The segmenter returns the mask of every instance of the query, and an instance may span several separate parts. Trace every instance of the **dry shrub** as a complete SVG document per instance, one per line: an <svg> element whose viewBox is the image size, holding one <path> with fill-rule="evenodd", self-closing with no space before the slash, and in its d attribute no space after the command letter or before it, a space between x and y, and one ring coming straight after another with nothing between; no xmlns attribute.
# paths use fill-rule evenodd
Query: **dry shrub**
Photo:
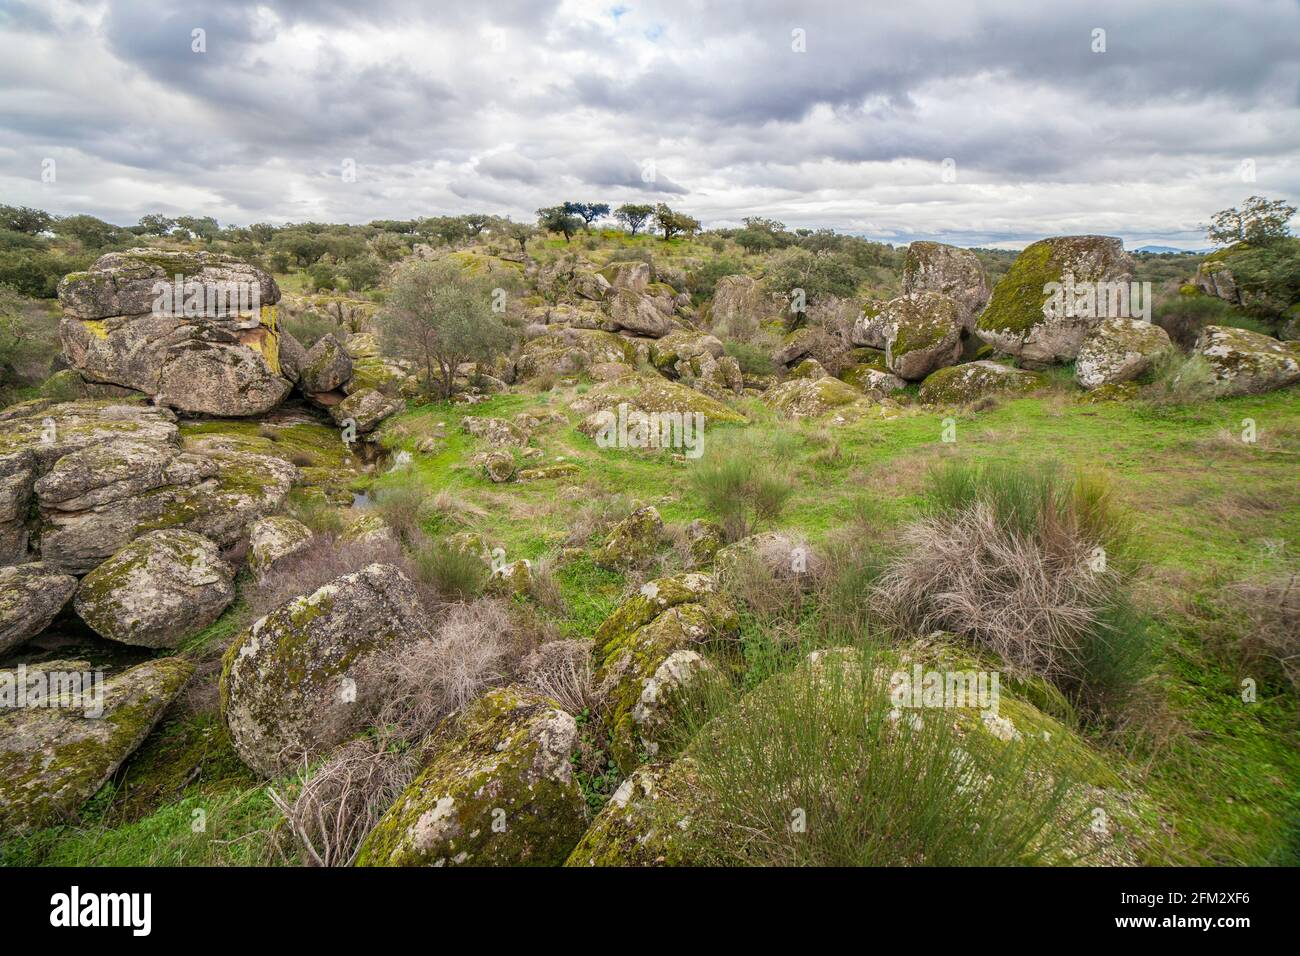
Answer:
<svg viewBox="0 0 1300 956"><path fill-rule="evenodd" d="M338 577L358 571L372 563L392 564L407 570L409 563L400 546L391 539L368 541L344 541L327 534L318 534L300 551L277 564L274 573L261 582L251 582L245 586L244 597L254 617L261 617L293 598L309 594Z"/></svg>
<svg viewBox="0 0 1300 956"><path fill-rule="evenodd" d="M271 790L272 798L284 814L305 862L319 866L349 866L354 860L363 840L418 772L425 759L421 745L447 718L458 713L490 687L503 683L509 674L511 620L503 601L487 600L446 608L429 641L378 653L365 664L363 682L386 688L383 701L370 732L337 748L313 773L304 768L295 794Z"/></svg>
<svg viewBox="0 0 1300 956"><path fill-rule="evenodd" d="M585 545L596 535L605 533L616 524L630 515L637 507L636 503L623 494L611 494L593 486L583 488L586 493L579 505L567 519L568 533L565 540L565 546L578 547Z"/></svg>
<svg viewBox="0 0 1300 956"><path fill-rule="evenodd" d="M1132 572L1126 521L1117 514L1109 487L1091 478L1063 476L1054 465L993 464L982 468L957 461L931 475L929 514L900 532L900 554L882 575L875 591L887 622L907 630L953 632L998 655L1013 672L1046 677L1073 695L1087 713L1114 716L1129 697L1149 665L1150 638L1142 618L1133 610L1130 595Z"/></svg>
<svg viewBox="0 0 1300 956"><path fill-rule="evenodd" d="M554 554L546 554L532 563L529 587L529 594L540 606L553 613L562 616L568 612L562 589L556 576L557 558Z"/></svg>
<svg viewBox="0 0 1300 956"><path fill-rule="evenodd" d="M594 646L592 641L567 639L549 642L540 646L522 661L520 668L522 682L558 704L567 712L576 716L595 710L598 702L598 695L593 678L592 655Z"/></svg>

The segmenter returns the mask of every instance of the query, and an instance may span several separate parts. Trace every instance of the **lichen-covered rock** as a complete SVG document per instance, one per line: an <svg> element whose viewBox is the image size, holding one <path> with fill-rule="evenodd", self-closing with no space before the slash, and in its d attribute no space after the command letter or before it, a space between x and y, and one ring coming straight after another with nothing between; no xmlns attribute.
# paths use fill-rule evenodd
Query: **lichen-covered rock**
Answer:
<svg viewBox="0 0 1300 956"><path fill-rule="evenodd" d="M331 333L326 333L307 351L304 363L299 372L299 387L307 394L326 393L342 388L352 376L352 360L344 345Z"/></svg>
<svg viewBox="0 0 1300 956"><path fill-rule="evenodd" d="M887 368L898 377L911 381L919 381L935 370L955 363L960 356L962 327L956 301L937 292L918 292L896 298L885 304L878 315L869 320L864 316L860 323L879 329L884 349ZM855 341L869 336L857 336Z"/></svg>
<svg viewBox="0 0 1300 956"><path fill-rule="evenodd" d="M931 241L918 241L910 244L904 259L902 277L902 290L905 295L915 292L929 291L943 294L953 299L957 306L959 323L968 331L973 331L976 318L987 302L990 294L987 275L982 264L973 251Z"/></svg>
<svg viewBox="0 0 1300 956"><path fill-rule="evenodd" d="M486 588L489 593L501 596L518 596L528 594L533 584L533 564L527 559L518 559L512 562L504 563L492 569Z"/></svg>
<svg viewBox="0 0 1300 956"><path fill-rule="evenodd" d="M338 404L329 407L330 415L339 426L346 427L350 422L354 425L357 433L362 435L370 433L385 419L404 410L405 402L398 398L391 398L374 389L364 389L354 392Z"/></svg>
<svg viewBox="0 0 1300 956"><path fill-rule="evenodd" d="M23 708L0 707L0 834L25 831L58 823L70 818L111 776L144 739L192 674L193 666L179 657L166 657L129 668L95 685L91 666L85 661L54 661L26 667L29 705ZM50 689L55 684L62 686L41 706L30 706L32 688ZM0 671L0 686L13 690L18 680L17 671ZM73 675L84 675L77 686L72 685Z"/></svg>
<svg viewBox="0 0 1300 956"><path fill-rule="evenodd" d="M152 312L159 297L158 283L172 285L178 274L188 281L210 285L224 283L230 286L242 284L256 291L259 304L270 306L279 302L280 292L272 276L263 270L227 255L203 251L185 252L141 247L102 255L88 271L68 274L59 282L58 295L65 312L78 319L92 321L118 316L141 315ZM220 317L240 314L236 298L204 295L204 312Z"/></svg>
<svg viewBox="0 0 1300 956"><path fill-rule="evenodd" d="M794 418L817 417L852 406L866 405L866 400L862 392L852 386L832 377L792 379L769 388L763 395L763 402L776 410Z"/></svg>
<svg viewBox="0 0 1300 956"><path fill-rule="evenodd" d="M1262 393L1291 385L1300 380L1300 352L1268 336L1242 329L1217 326L1205 326L1197 340L1194 351L1205 358L1213 370L1216 392L1221 396L1236 396Z"/></svg>
<svg viewBox="0 0 1300 956"><path fill-rule="evenodd" d="M709 309L710 326L726 337L743 338L757 330L760 324L772 309L760 285L751 277L743 275L728 275L718 280Z"/></svg>
<svg viewBox="0 0 1300 956"><path fill-rule="evenodd" d="M643 261L621 261L608 263L600 272L606 278L614 289L628 289L638 292L645 292L650 284L651 280L651 270L650 263Z"/></svg>
<svg viewBox="0 0 1300 956"><path fill-rule="evenodd" d="M397 566L372 564L357 572L342 576L309 594L290 600L254 623L232 643L224 658L220 689L221 710L237 752L249 767L266 776L278 775L303 759L321 755L367 726L386 690L384 679L365 666L377 653L427 640L433 626L412 583Z"/></svg>
<svg viewBox="0 0 1300 956"><path fill-rule="evenodd" d="M715 591L714 579L706 574L690 573L651 581L622 603L596 632L598 669L594 679L605 699L612 757L625 772L635 766L642 754L656 755L669 740L672 715L682 702L681 694L701 676L714 676L697 653L707 642L734 637L738 623L735 612ZM691 651L695 656L681 656L660 674L660 669L676 651Z"/></svg>
<svg viewBox="0 0 1300 956"><path fill-rule="evenodd" d="M717 400L698 391L654 374L638 373L619 380L597 384L570 404L571 409L585 416L600 411L617 412L619 404L624 403L643 412L670 412L685 413L701 412L707 424L728 423L745 423L745 418Z"/></svg>
<svg viewBox="0 0 1300 956"><path fill-rule="evenodd" d="M79 574L90 570L144 533L167 528L183 528L213 540L223 548L231 548L244 539L249 523L278 509L299 476L298 468L281 458L238 451L216 435L186 443L161 470L162 484L139 493L108 499L111 493L134 486L134 479L117 480L118 472L105 470L100 474L115 479L101 489L89 485L95 476L83 471L88 462L106 462L98 447L83 449L61 459L40 486L51 495L75 494L62 500L42 495L40 501L43 524L40 537L43 561ZM90 507L77 506L85 500L98 501ZM75 479L82 474L88 479L80 485Z"/></svg>
<svg viewBox="0 0 1300 956"><path fill-rule="evenodd" d="M514 423L501 418L486 418L474 416L465 416L461 422L461 430L465 433L482 439L494 447L523 447L528 444L529 438L527 431Z"/></svg>
<svg viewBox="0 0 1300 956"><path fill-rule="evenodd" d="M987 360L983 360L944 368L932 373L921 385L919 396L922 403L934 405L963 405L992 394L1023 395L1045 386L1048 382L1042 375Z"/></svg>
<svg viewBox="0 0 1300 956"><path fill-rule="evenodd" d="M686 528L686 537L689 547L692 568L705 567L712 564L716 554L723 544L722 528L715 522L695 518Z"/></svg>
<svg viewBox="0 0 1300 956"><path fill-rule="evenodd" d="M1234 305L1241 305L1241 295L1234 275L1229 266L1220 258L1209 256L1199 264L1193 281L1196 288L1208 295L1214 296Z"/></svg>
<svg viewBox="0 0 1300 956"><path fill-rule="evenodd" d="M516 474L516 480L522 482L542 480L553 480L561 478L574 477L580 473L578 466L569 462L561 462L546 465L520 469Z"/></svg>
<svg viewBox="0 0 1300 956"><path fill-rule="evenodd" d="M222 416L246 416L264 413L279 404L291 389L290 379L281 374L279 359L280 336L275 305L281 295L271 275L226 255L140 248L103 255L88 271L69 274L60 283L59 296L66 313L59 332L68 362L90 381L118 385L144 392L163 404L186 412ZM173 292L179 275L183 296L159 296L162 288Z"/></svg>
<svg viewBox="0 0 1300 956"><path fill-rule="evenodd" d="M485 453L479 456L484 475L493 483L505 483L514 478L517 471L517 466L514 456L508 451L499 450Z"/></svg>
<svg viewBox="0 0 1300 956"><path fill-rule="evenodd" d="M589 366L600 364L632 364L635 360L635 348L628 340L610 332L597 329L562 327L547 328L546 332L530 340L522 347L517 363L518 380L525 381L548 375L571 375Z"/></svg>
<svg viewBox="0 0 1300 956"><path fill-rule="evenodd" d="M1145 373L1159 354L1173 346L1168 334L1163 328L1141 320L1122 318L1111 318L1101 321L1085 338L1079 350L1076 363L1075 378L1079 385L1086 389L1093 389L1102 385L1129 381Z"/></svg>
<svg viewBox="0 0 1300 956"><path fill-rule="evenodd" d="M537 289L551 302L572 302L576 300L602 300L612 288L608 279L596 271L595 264L575 254L563 256L553 262L542 266L537 275Z"/></svg>
<svg viewBox="0 0 1300 956"><path fill-rule="evenodd" d="M490 692L470 707L434 746L432 759L370 833L359 850L359 866L560 865L581 837L585 823L585 802L571 766L579 742L575 719L550 701L523 687L513 686Z"/></svg>
<svg viewBox="0 0 1300 956"><path fill-rule="evenodd" d="M707 861L707 850L716 836L704 831L708 823L701 812L698 764L687 756L669 763L663 762L650 763L637 768L620 785L593 821L565 863L569 867L603 866L648 867L699 865Z"/></svg>
<svg viewBox="0 0 1300 956"><path fill-rule="evenodd" d="M997 350L1020 358L1027 365L1043 365L1074 360L1086 334L1108 313L1100 302L1108 297L1101 294L1093 315L1067 315L1064 309L1054 309L1050 283L1064 283L1069 276L1076 283L1129 283L1135 266L1118 238L1095 236L1069 236L1039 240L1021 252L1006 275L996 284L990 301L977 320L976 334Z"/></svg>
<svg viewBox="0 0 1300 956"><path fill-rule="evenodd" d="M625 288L615 291L605 299L605 304L608 309L610 320L614 328L653 338L659 338L668 334L672 327L670 320L654 303L649 297L633 290Z"/></svg>
<svg viewBox="0 0 1300 956"><path fill-rule="evenodd" d="M383 354L377 336L369 331L349 334L343 345L351 359L351 375L342 387L346 394L350 394L367 389L375 389L387 394L399 394L411 399L420 393L422 385L411 364L405 360L393 359ZM282 347L282 365L284 360L284 352Z"/></svg>
<svg viewBox="0 0 1300 956"><path fill-rule="evenodd" d="M778 365L789 366L810 355L815 347L818 339L817 329L809 327L804 327L784 335L781 345L773 352L773 361Z"/></svg>
<svg viewBox="0 0 1300 956"><path fill-rule="evenodd" d="M907 384L902 378L868 364L859 363L851 366L841 372L838 378L856 388L875 397L882 397L905 388Z"/></svg>
<svg viewBox="0 0 1300 956"><path fill-rule="evenodd" d="M623 569L639 566L650 559L660 546L663 530L663 522L657 509L651 505L637 510L617 524L609 533L604 544L593 555L593 560L597 565L613 569Z"/></svg>
<svg viewBox="0 0 1300 956"><path fill-rule="evenodd" d="M398 536L379 513L372 509L367 508L358 510L347 520L339 536L342 541L373 546L388 544L394 545L398 544Z"/></svg>
<svg viewBox="0 0 1300 956"><path fill-rule="evenodd" d="M24 561L27 557L29 534L26 525L33 493L33 486L37 471L37 459L29 449L20 449L7 452L0 452L0 566Z"/></svg>
<svg viewBox="0 0 1300 956"><path fill-rule="evenodd" d="M216 620L234 598L233 574L213 542L193 532L176 529L154 531L137 538L82 579L73 602L77 613L98 635L121 643L150 648L174 648L185 638L200 631Z"/></svg>
<svg viewBox="0 0 1300 956"><path fill-rule="evenodd" d="M286 515L276 515L260 519L252 523L249 530L249 543L248 564L256 580L263 581L275 571L281 564L300 552L309 544L313 536L312 530L297 520Z"/></svg>
<svg viewBox="0 0 1300 956"><path fill-rule="evenodd" d="M678 330L670 333L652 343L649 348L651 361L655 368L667 374L674 374L677 365L681 360L707 353L714 358L721 358L725 353L723 343L713 335L686 330Z"/></svg>
<svg viewBox="0 0 1300 956"><path fill-rule="evenodd" d="M827 377L828 374L822 364L813 358L805 358L799 362L789 371L787 379L815 379Z"/></svg>
<svg viewBox="0 0 1300 956"><path fill-rule="evenodd" d="M66 605L77 588L77 578L37 562L8 567L0 567L0 656L44 630Z"/></svg>

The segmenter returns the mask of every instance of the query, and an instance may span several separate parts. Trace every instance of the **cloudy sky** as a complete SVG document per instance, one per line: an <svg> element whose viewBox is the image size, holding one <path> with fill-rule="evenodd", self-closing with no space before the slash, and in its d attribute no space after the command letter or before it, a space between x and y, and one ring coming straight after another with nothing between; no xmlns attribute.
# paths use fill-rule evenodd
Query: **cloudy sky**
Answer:
<svg viewBox="0 0 1300 956"><path fill-rule="evenodd" d="M1209 215L1252 194L1300 200L1300 6L1293 0L1022 2L639 2L635 0L521 0L407 3L396 0L93 2L0 0L0 201L133 223L145 212L213 215L222 222L350 221L483 211L521 217L562 200L670 202L715 227L763 214L795 226L830 227L895 242L931 237L966 245L1018 246L1047 234L1097 232L1123 236L1130 247L1153 242L1198 249Z"/></svg>

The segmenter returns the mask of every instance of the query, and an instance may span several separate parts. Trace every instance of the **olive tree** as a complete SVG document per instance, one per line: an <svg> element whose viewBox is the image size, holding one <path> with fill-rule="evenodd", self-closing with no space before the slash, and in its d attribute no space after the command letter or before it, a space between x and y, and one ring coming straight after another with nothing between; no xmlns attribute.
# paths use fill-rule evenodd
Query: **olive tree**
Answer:
<svg viewBox="0 0 1300 956"><path fill-rule="evenodd" d="M402 267L394 278L380 321L382 338L387 352L410 360L422 368L426 393L449 399L453 393L457 368L465 362L486 363L509 347L512 334L501 318L505 289L489 277L475 277L465 274L452 261L414 261Z"/></svg>

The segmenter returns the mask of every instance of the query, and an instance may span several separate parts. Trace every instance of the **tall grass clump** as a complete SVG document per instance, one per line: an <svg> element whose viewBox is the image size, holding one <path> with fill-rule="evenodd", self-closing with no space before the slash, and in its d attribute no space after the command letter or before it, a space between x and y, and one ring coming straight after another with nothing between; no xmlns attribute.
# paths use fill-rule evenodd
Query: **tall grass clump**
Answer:
<svg viewBox="0 0 1300 956"><path fill-rule="evenodd" d="M765 524L773 524L779 519L796 488L796 481L789 464L794 451L782 443L791 440L776 434L765 436L745 431L712 438L706 444L703 456L694 464L690 473L691 485L705 507L718 522L727 541L733 542L747 536Z"/></svg>
<svg viewBox="0 0 1300 956"><path fill-rule="evenodd" d="M1000 658L1011 672L1046 677L1066 692L1086 715L1117 715L1149 667L1151 643L1147 628L1129 600L1134 565L1129 528L1105 482L1085 475L1067 475L1055 464L951 462L930 474L926 508L921 518L901 531L899 554L881 577L877 591L887 621L906 630L924 632L940 630L958 634Z"/></svg>
<svg viewBox="0 0 1300 956"><path fill-rule="evenodd" d="M1145 399L1153 405L1183 405L1207 400L1214 397L1216 385L1214 371L1206 359L1198 353L1186 355L1172 347L1162 352L1154 361L1149 376L1150 380L1143 393Z"/></svg>
<svg viewBox="0 0 1300 956"><path fill-rule="evenodd" d="M699 776L700 809L691 826L708 837L707 862L718 865L901 866L987 866L1077 862L1087 853L1071 835L1086 831L1086 807L1071 797L1074 785L1047 750L1054 745L1033 734L1008 744L977 728L960 735L949 712L896 711L889 698L888 668L873 651L843 648L820 653L819 659L769 679L726 711L696 729L687 754Z"/></svg>

